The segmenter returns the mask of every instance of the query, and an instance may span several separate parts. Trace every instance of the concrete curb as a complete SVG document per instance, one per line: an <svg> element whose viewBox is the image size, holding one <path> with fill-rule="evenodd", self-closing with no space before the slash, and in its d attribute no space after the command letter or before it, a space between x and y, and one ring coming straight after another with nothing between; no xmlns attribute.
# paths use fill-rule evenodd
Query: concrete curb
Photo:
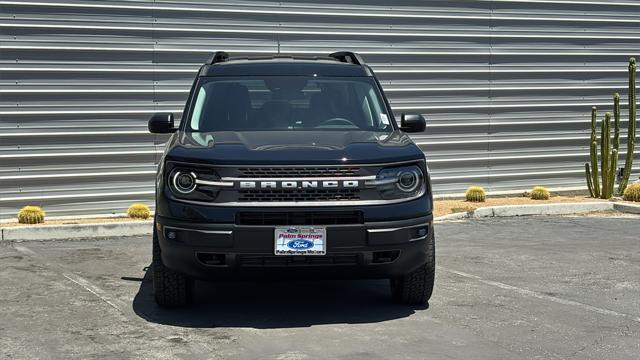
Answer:
<svg viewBox="0 0 640 360"><path fill-rule="evenodd" d="M520 216L543 215L560 215L575 214L599 211L613 210L613 203L603 202L586 202L584 203L563 203L551 204L529 205L511 205L482 208L475 210L473 216L474 218L493 217L507 217Z"/></svg>
<svg viewBox="0 0 640 360"><path fill-rule="evenodd" d="M473 216L473 212L460 212L458 213L454 213L434 218L434 221L439 222L445 221L449 221L462 220L467 219Z"/></svg>
<svg viewBox="0 0 640 360"><path fill-rule="evenodd" d="M43 225L24 227L8 227L0 228L1 236L0 241L35 241L73 239L100 238L124 236L133 236L148 235L152 233L152 221L148 220L146 221L118 222L108 223L86 224L48 225Z"/></svg>
<svg viewBox="0 0 640 360"><path fill-rule="evenodd" d="M562 215L581 214L598 211L616 210L625 213L636 214L640 214L640 205L611 202L584 202L580 203L565 203L547 204L525 205L514 205L487 207L477 209L471 212L457 213L446 215L433 219L438 222L446 221L461 220L471 218L506 217L524 216L545 215Z"/></svg>
<svg viewBox="0 0 640 360"><path fill-rule="evenodd" d="M614 203L614 210L615 210L626 213L636 214L640 214L640 205L636 205L624 203Z"/></svg>
<svg viewBox="0 0 640 360"><path fill-rule="evenodd" d="M152 231L152 220L144 221L86 224L42 225L23 227L0 227L0 241L37 241L98 238L151 235ZM585 202L583 203L565 203L530 205L520 205L500 206L480 208L472 212L455 213L435 218L434 221L439 222L462 220L472 218L505 217L540 215L563 215L578 214L599 211L615 210L626 213L640 214L640 205L611 202Z"/></svg>

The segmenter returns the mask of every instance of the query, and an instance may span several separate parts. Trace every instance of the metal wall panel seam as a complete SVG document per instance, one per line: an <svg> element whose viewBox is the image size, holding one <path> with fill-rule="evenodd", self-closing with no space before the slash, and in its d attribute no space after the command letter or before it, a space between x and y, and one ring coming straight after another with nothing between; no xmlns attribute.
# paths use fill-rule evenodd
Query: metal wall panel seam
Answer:
<svg viewBox="0 0 640 360"><path fill-rule="evenodd" d="M204 29L192 28L168 27L156 27L152 28L128 26L70 25L58 24L14 23L0 23L0 28L33 28L56 29L107 30L137 31L146 32L185 32L218 34L223 33L252 34L278 34L301 35L316 35L381 37L413 37L436 38L478 38L489 39L494 38L517 39L610 39L613 34L601 35L574 35L564 34L560 35L548 34L502 34L498 32L490 34L474 33L440 33L418 32L416 33L387 31L349 32L349 28L344 28L340 31L285 30L282 26L265 30L249 29L211 28ZM640 36L626 35L615 34L615 38L621 40L639 40Z"/></svg>
<svg viewBox="0 0 640 360"><path fill-rule="evenodd" d="M52 90L58 93L130 93L179 93L188 94L190 89L160 89L156 90L136 89L46 89L15 89L5 88L0 90L0 93L42 93L49 94ZM492 90L497 91L521 91L544 90L617 90L620 87L613 85L607 86L536 86L532 87L522 86L502 86L493 87ZM405 88L385 87L385 93L394 92L481 92L489 90L489 88L479 87L432 87L410 88Z"/></svg>
<svg viewBox="0 0 640 360"><path fill-rule="evenodd" d="M315 10L303 11L284 9L280 3L281 10L253 9L243 9L223 8L212 3L213 8L196 7L192 8L184 7L157 5L161 3L155 3L151 6L120 5L103 4L36 2L0 1L0 5L66 7L100 8L107 9L123 9L157 11L211 12L218 13L251 14L274 15L285 15L347 17L400 18L404 19L408 18L419 19L459 19L459 16L449 15L433 15L427 14L405 13L400 14L388 10L378 13L373 12L337 11L323 11ZM605 20L596 18L592 19L558 17L554 18L540 17L504 16L495 16L499 20L555 21L561 22L568 21L595 22L637 22L637 20L615 19L609 19ZM486 20L486 16L468 15L464 19ZM324 8L332 8L325 4ZM607 5L607 3L602 3L602 5ZM398 11L397 7L394 11Z"/></svg>
<svg viewBox="0 0 640 360"><path fill-rule="evenodd" d="M77 194L53 195L38 195L34 196L14 197L10 197L0 198L0 202L18 201L39 200L66 199L85 199L111 197L132 196L147 195L151 195L155 194L155 191L138 191L136 192L128 192L106 193Z"/></svg>
<svg viewBox="0 0 640 360"><path fill-rule="evenodd" d="M15 67L4 67L0 64L0 71L15 72L32 72L36 71L43 72L129 72L151 73L154 72L183 73L195 74L194 70L199 65L193 65L192 67L184 69L168 69L158 68L136 69L118 68L114 69L104 68L63 68L41 67L28 67L19 65ZM389 69L377 68L384 65L369 64L373 67L376 74L388 73L391 74L399 74L406 73L411 74L415 73L432 74L482 74L489 73L489 69L461 69L457 70L445 69ZM581 73L587 72L590 73L596 72L607 73L626 73L625 69L601 68L588 68L584 70L575 68L559 69L532 68L528 69L494 69L491 72L496 73Z"/></svg>
<svg viewBox="0 0 640 360"><path fill-rule="evenodd" d="M480 51L423 51L389 50L382 51L370 50L364 50L357 51L363 55L442 55L472 55L476 56L483 55L508 56L540 56L540 51L544 51L545 56L560 56L564 57L569 56L578 57L593 56L603 56L607 57L616 56L628 56L629 52L616 52L612 51L592 52L577 51L559 52L553 52L542 48L537 51L528 52L524 51L496 51L492 53ZM0 45L0 49L23 50L62 50L85 51L150 52L178 52L204 53L208 54L211 53L211 49L201 48L163 48L153 49L143 48L80 46L62 46L40 45L35 46L17 45ZM313 55L319 52L316 50L285 50L281 54L304 55ZM274 53L274 50L251 50L250 53ZM230 48L221 48L220 51L235 52Z"/></svg>

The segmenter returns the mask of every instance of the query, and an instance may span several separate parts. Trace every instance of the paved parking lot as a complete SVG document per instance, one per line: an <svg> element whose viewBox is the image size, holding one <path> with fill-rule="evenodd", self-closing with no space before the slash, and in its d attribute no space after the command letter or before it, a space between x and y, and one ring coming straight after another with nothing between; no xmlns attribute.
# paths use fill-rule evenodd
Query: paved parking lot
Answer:
<svg viewBox="0 0 640 360"><path fill-rule="evenodd" d="M118 358L323 359L637 359L640 352L640 218L532 217L440 224L436 225L438 269L434 296L428 309L391 305L386 281L299 282L199 284L195 304L191 309L169 311L157 308L152 300L150 279L143 269L150 264L150 238L125 238L94 241L32 242L0 245L0 358Z"/></svg>

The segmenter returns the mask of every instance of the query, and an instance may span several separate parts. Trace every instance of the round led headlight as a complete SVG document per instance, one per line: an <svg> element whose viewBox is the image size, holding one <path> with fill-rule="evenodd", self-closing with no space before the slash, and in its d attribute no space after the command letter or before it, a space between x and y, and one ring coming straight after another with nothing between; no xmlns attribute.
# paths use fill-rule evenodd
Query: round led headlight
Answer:
<svg viewBox="0 0 640 360"><path fill-rule="evenodd" d="M401 171L398 175L397 185L399 189L405 192L411 192L415 191L420 184L420 175L412 170L407 171Z"/></svg>
<svg viewBox="0 0 640 360"><path fill-rule="evenodd" d="M183 194L188 194L193 192L197 186L196 181L196 175L192 172L188 173L186 172L182 172L178 171L173 175L172 182L173 188L177 191Z"/></svg>
<svg viewBox="0 0 640 360"><path fill-rule="evenodd" d="M393 200L396 199L403 199L421 196L424 192L426 185L424 172L418 165L409 165L399 167L385 168L380 171L376 177L376 180L370 183L374 184L383 199Z"/></svg>

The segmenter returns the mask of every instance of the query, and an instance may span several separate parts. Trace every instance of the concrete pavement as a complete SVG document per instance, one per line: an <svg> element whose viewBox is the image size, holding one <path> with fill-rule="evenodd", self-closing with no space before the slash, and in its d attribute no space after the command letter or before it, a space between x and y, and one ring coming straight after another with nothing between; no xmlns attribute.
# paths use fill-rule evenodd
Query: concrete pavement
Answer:
<svg viewBox="0 0 640 360"><path fill-rule="evenodd" d="M637 359L640 345L640 217L613 218L579 217L529 217L477 220L436 224L438 270L434 295L428 309L391 305L386 281L339 281L240 283L198 283L194 307L181 310L162 310L153 303L151 284L144 268L150 264L150 238L142 237L1 244L0 255L0 358L62 358L278 359Z"/></svg>

